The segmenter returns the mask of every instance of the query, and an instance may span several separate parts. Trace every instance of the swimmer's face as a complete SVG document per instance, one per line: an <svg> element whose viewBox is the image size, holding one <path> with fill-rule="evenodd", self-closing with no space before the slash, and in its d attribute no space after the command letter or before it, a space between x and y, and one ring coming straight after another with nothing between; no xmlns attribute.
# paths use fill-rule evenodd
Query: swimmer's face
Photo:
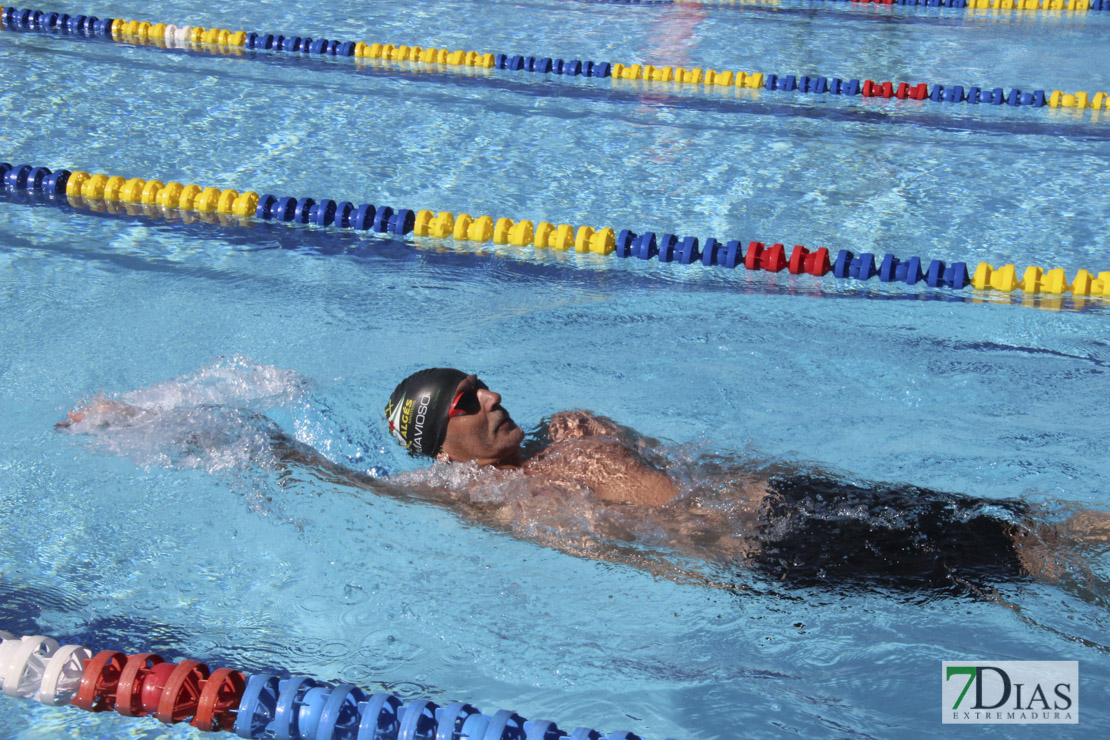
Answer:
<svg viewBox="0 0 1110 740"><path fill-rule="evenodd" d="M450 460L460 462L476 461L481 465L513 465L519 463L519 448L524 438L524 432L511 418L508 413L501 405L501 395L490 390L474 375L469 375L460 382L455 391L456 405L448 424L441 452Z"/></svg>

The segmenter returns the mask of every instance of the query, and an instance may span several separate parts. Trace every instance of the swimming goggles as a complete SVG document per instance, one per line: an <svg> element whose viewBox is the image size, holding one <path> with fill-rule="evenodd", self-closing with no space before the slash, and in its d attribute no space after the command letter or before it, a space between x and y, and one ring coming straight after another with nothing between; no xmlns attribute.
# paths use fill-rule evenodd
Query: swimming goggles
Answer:
<svg viewBox="0 0 1110 740"><path fill-rule="evenodd" d="M454 399L449 408L448 415L448 420L457 416L476 414L481 410L481 404L478 395L478 390L488 390L488 387L483 383L479 381L475 387L465 389L457 394Z"/></svg>

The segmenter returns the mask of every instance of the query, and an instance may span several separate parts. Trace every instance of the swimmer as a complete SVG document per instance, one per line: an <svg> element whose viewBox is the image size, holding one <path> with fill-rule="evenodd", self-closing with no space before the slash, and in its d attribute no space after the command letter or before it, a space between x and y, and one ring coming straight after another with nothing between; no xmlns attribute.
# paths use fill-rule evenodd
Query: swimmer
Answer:
<svg viewBox="0 0 1110 740"><path fill-rule="evenodd" d="M474 375L445 367L417 371L397 385L383 411L389 432L411 455L435 461L443 472L457 465L478 495L442 488L446 478L431 476L429 485L407 475L381 480L326 459L321 453L285 434L275 423L254 412L239 410L237 414L271 439L271 451L281 465L299 466L340 487L449 506L461 514L577 554L645 565L641 550L629 556L625 546L656 548L755 575L788 587L866 586L913 592L923 589L965 593L993 584L1033 579L1073 585L1085 592L1093 577L1081 558L1072 557L1077 544L1104 552L1110 539L1110 519L1105 512L1081 511L1059 521L1050 521L1032 504L1010 499L994 500L944 493L911 486L849 483L827 474L803 473L780 464L768 470L712 461L676 473L657 442L603 416L580 410L557 412L530 436L514 421L496 393ZM59 430L91 434L110 427L143 427L171 411L100 399L56 425ZM498 499L488 494L490 486L508 485L517 495ZM186 445L191 455L206 443L191 436ZM567 535L575 525L585 537Z"/></svg>

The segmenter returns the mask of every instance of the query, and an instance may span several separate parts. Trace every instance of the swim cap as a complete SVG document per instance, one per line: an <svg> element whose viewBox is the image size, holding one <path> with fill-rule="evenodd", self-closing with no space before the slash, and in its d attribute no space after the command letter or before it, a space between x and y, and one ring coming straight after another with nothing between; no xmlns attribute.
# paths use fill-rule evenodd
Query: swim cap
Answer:
<svg viewBox="0 0 1110 740"><path fill-rule="evenodd" d="M459 383L468 376L457 369L445 368L432 368L419 371L406 378L395 388L385 408L385 415L390 432L411 455L434 457L438 454L446 434L449 409Z"/></svg>

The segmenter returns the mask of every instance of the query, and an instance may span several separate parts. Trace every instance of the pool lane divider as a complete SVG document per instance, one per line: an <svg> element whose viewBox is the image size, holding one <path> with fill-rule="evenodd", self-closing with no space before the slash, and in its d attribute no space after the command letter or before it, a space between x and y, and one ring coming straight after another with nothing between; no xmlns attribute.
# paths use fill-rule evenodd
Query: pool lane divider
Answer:
<svg viewBox="0 0 1110 740"><path fill-rule="evenodd" d="M87 206L121 203L147 215L164 215L176 212L215 215L230 225L252 221L279 222L438 239L513 246L565 252L588 253L687 265L780 272L865 281L877 276L880 281L958 290L969 286L982 291L1011 292L1020 288L1024 293L1110 297L1110 271L1095 273L1080 269L1070 282L1062 268L1027 267L1020 280L1012 263L998 268L980 262L970 274L965 263L860 253L841 248L834 259L827 248L810 249L796 244L789 252L783 243L728 241L671 234L556 224L444 211L420 210L308 197L279 196L158 180L22 165L0 162L0 190L13 194L33 194L54 205Z"/></svg>
<svg viewBox="0 0 1110 740"><path fill-rule="evenodd" d="M369 693L347 682L330 686L308 677L281 678L267 673L249 675L226 667L213 671L196 659L172 663L151 652L128 654L110 649L94 653L82 645L60 645L56 639L39 635L18 637L0 630L0 687L7 696L29 698L51 706L71 705L90 712L114 711L129 718L150 716L167 725L187 722L201 732L230 731L243 738L294 740L453 740L459 736L480 740L642 740L631 732L615 732L605 735L583 726L568 734L549 721L530 721L507 709L487 716L468 703L456 702L441 706L429 700L415 700L407 704L389 693Z"/></svg>
<svg viewBox="0 0 1110 740"><path fill-rule="evenodd" d="M68 14L0 6L0 27L13 30L60 34L166 48L178 48L192 44L210 51L265 51L435 65L439 68L497 69L530 73L671 83L719 91L730 88L775 90L805 94L976 104L1110 110L1110 96L1106 92L1023 90L1016 88L988 87L848 79L814 75L778 74L638 64L613 63L412 46L321 39L158 23Z"/></svg>
<svg viewBox="0 0 1110 740"><path fill-rule="evenodd" d="M839 0L851 5L864 5L911 6L937 8L954 8L987 9L1015 11L1059 11L1078 12L1110 10L1110 0ZM641 5L677 5L718 6L749 5L779 7L785 4L777 0L579 0L585 2L608 4Z"/></svg>

